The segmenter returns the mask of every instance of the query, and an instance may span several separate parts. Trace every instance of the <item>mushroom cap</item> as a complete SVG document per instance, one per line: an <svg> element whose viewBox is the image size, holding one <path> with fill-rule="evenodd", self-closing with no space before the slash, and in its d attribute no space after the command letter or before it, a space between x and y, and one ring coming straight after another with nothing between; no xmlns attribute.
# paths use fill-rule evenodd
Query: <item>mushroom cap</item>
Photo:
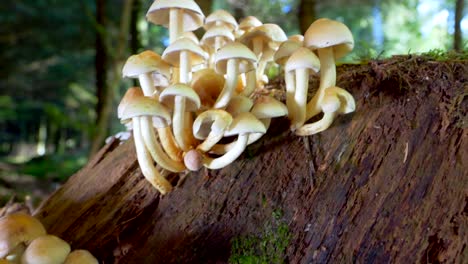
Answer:
<svg viewBox="0 0 468 264"><path fill-rule="evenodd" d="M350 113L355 111L356 106L355 105L355 101L352 95L347 91L346 90L339 87L333 86L334 87L330 87L325 90L325 96L333 95L337 96L340 101L340 106L338 110L339 113L344 114Z"/></svg>
<svg viewBox="0 0 468 264"><path fill-rule="evenodd" d="M229 128L224 134L225 136L229 136L240 135L250 133L266 133L266 126L251 113L249 112L244 112L235 117Z"/></svg>
<svg viewBox="0 0 468 264"><path fill-rule="evenodd" d="M191 171L196 171L200 170L203 165L203 157L201 153L195 149L190 149L184 156L184 164L188 170L189 169Z"/></svg>
<svg viewBox="0 0 468 264"><path fill-rule="evenodd" d="M70 245L63 240L55 236L51 235L44 235L39 237L38 237L31 242L26 249L21 259L21 263L26 264L59 264L63 263L67 256L70 252Z"/></svg>
<svg viewBox="0 0 468 264"><path fill-rule="evenodd" d="M284 65L293 52L302 47L302 43L296 41L288 40L287 40L280 45L278 49L275 53L273 58L276 63L282 65Z"/></svg>
<svg viewBox="0 0 468 264"><path fill-rule="evenodd" d="M304 36L299 34L294 34L296 35L292 35L288 37L289 42L290 41L293 41L298 42L302 44L304 40Z"/></svg>
<svg viewBox="0 0 468 264"><path fill-rule="evenodd" d="M238 26L239 29L248 31L249 29L257 27L263 24L259 19L253 16L247 16L241 20Z"/></svg>
<svg viewBox="0 0 468 264"><path fill-rule="evenodd" d="M211 27L206 31L201 40L201 41L204 45L213 46L215 42L216 37L220 37L226 42L231 42L235 40L234 34L232 32L229 27L228 27L224 25L217 25Z"/></svg>
<svg viewBox="0 0 468 264"><path fill-rule="evenodd" d="M293 52L287 61L285 65L285 71L287 72L292 71L298 69L303 69L305 68L310 69L316 72L320 71L320 62L318 57L310 50L306 48L302 47L301 47L297 49L297 50Z"/></svg>
<svg viewBox="0 0 468 264"><path fill-rule="evenodd" d="M164 51L162 55L163 59L175 67L179 67L180 61L180 53L183 51L188 51L190 54L190 62L192 66L195 65L204 63L208 56L206 52L192 40L186 37L181 37L168 46Z"/></svg>
<svg viewBox="0 0 468 264"><path fill-rule="evenodd" d="M137 87L133 87L128 89L126 93L122 99L118 107L118 118L124 122L128 122L132 118L140 116L149 116L163 119L166 122L157 126L159 127L163 127L171 123L171 117L169 111L161 104L154 98L150 97L143 96L141 88Z"/></svg>
<svg viewBox="0 0 468 264"><path fill-rule="evenodd" d="M200 8L195 1L191 0L158 0L153 2L148 11L146 15L147 20L157 25L161 25L165 27L169 27L169 17L170 9L175 8L183 9L183 31L193 31L197 29L203 25L204 15Z"/></svg>
<svg viewBox="0 0 468 264"><path fill-rule="evenodd" d="M213 106L217 98L222 90L224 86L225 81L224 76L217 73L211 68L207 68L195 72L192 77L191 86L196 93L197 93L200 98L202 106L209 108Z"/></svg>
<svg viewBox="0 0 468 264"><path fill-rule="evenodd" d="M254 105L253 101L249 98L245 96L241 95L236 95L231 98L231 99L226 107L226 111L228 112L234 117L243 112L249 112L253 105Z"/></svg>
<svg viewBox="0 0 468 264"><path fill-rule="evenodd" d="M246 46L241 43L237 42L232 42L227 44L223 47L219 49L215 56L215 68L218 73L222 74L226 74L227 70L227 61L230 59L239 59L239 73L244 73L254 69L255 67L254 63L257 61L256 55Z"/></svg>
<svg viewBox="0 0 468 264"><path fill-rule="evenodd" d="M200 98L196 92L189 86L185 84L177 83L179 84L174 84L169 86L162 91L159 97L160 102L172 109L174 109L174 104L175 96L181 96L186 98L186 111L195 111L199 109L201 104Z"/></svg>
<svg viewBox="0 0 468 264"><path fill-rule="evenodd" d="M333 93L325 93L325 95L322 100L321 104L321 108L324 113L331 113L338 112L339 109L341 104L339 99L337 95Z"/></svg>
<svg viewBox="0 0 468 264"><path fill-rule="evenodd" d="M183 32L182 37L183 37L187 38L191 40L198 45L199 44L199 40L197 36L195 35L196 34L190 31L186 31L188 32Z"/></svg>
<svg viewBox="0 0 468 264"><path fill-rule="evenodd" d="M210 132L218 135L224 133L226 129L230 126L233 121L232 115L223 110L219 109L214 109L205 111L198 116L195 120L193 124L193 134L195 138L202 140L208 137L208 135Z"/></svg>
<svg viewBox="0 0 468 264"><path fill-rule="evenodd" d="M38 237L46 234L46 230L39 220L27 214L23 213L14 213L4 217L0 219L0 258L4 258L14 249L21 243L29 243L34 239Z"/></svg>
<svg viewBox="0 0 468 264"><path fill-rule="evenodd" d="M207 31L218 23L216 22L220 22L227 27L232 31L236 30L238 26L238 24L235 18L228 12L224 10L220 9L215 11L206 17L204 27Z"/></svg>
<svg viewBox="0 0 468 264"><path fill-rule="evenodd" d="M253 107L251 111L251 113L259 119L275 118L276 117L286 116L288 114L288 110L286 105L270 96L263 96L258 98Z"/></svg>
<svg viewBox="0 0 468 264"><path fill-rule="evenodd" d="M81 249L77 249L79 250L74 250L68 255L63 264L98 264L98 261L89 251Z"/></svg>
<svg viewBox="0 0 468 264"><path fill-rule="evenodd" d="M352 50L354 46L354 40L351 32L348 27L344 24L338 21L322 18L313 22L309 27L304 35L304 46L313 50L329 47L333 47L335 59L341 58Z"/></svg>
<svg viewBox="0 0 468 264"><path fill-rule="evenodd" d="M139 75L151 72L158 72L165 76L166 78L170 78L170 65L161 58L161 56L154 52L149 50L147 50L137 54L133 55L128 58L122 70L123 77L137 78Z"/></svg>
<svg viewBox="0 0 468 264"><path fill-rule="evenodd" d="M268 23L259 26L251 30L243 35L240 39L240 41L252 49L253 45L253 38L261 38L263 42L267 44L271 42L276 43L287 41L287 37L285 33L279 26L275 24ZM264 45L265 47L268 45Z"/></svg>

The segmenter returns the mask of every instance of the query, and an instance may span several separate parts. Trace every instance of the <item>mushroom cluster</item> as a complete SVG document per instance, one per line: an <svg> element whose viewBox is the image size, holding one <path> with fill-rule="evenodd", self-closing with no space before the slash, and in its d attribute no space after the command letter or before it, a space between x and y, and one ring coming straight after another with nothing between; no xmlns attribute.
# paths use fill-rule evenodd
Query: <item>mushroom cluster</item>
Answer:
<svg viewBox="0 0 468 264"><path fill-rule="evenodd" d="M354 99L349 93L335 85L335 60L353 48L354 42L349 29L341 23L326 19L320 19L314 22L304 36L294 35L288 38L282 29L274 24L263 23L253 16L246 17L238 23L232 15L223 10L218 10L205 17L194 0L155 0L146 15L148 21L169 28L169 45L161 55L149 50L130 56L123 68L123 77L138 78L140 86L129 88L118 106L118 117L133 133L137 156L143 175L162 195L172 190L171 183L160 173L160 168L173 172L196 171L203 167L210 169L221 169L236 160L249 144L253 143L266 133L272 118L286 116L291 120L291 128L297 135L306 136L328 129L337 114L354 112ZM264 95L264 87L268 80L264 72L269 63L277 63L284 68L286 87L286 105L271 96ZM310 72L320 72L321 81L316 95L307 103L307 98ZM321 112L325 113L321 120L308 124L304 123ZM202 27L206 30L200 41L192 31Z"/></svg>
<svg viewBox="0 0 468 264"><path fill-rule="evenodd" d="M71 251L71 247L68 243L54 235L47 234L43 225L35 218L25 213L20 212L11 214L0 218L0 263L11 264L19 263L24 264L95 264L99 263L89 251L80 249Z"/></svg>

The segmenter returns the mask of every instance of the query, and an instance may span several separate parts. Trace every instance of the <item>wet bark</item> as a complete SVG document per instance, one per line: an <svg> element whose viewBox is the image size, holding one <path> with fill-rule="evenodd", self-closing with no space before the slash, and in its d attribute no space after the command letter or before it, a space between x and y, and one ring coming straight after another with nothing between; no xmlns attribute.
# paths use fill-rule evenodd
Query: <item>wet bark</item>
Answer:
<svg viewBox="0 0 468 264"><path fill-rule="evenodd" d="M298 137L289 132L287 119L275 120L266 136L247 150L240 159L224 169L187 174L172 193L162 197L144 180L139 170L131 140L120 145L115 141L105 146L86 166L59 189L37 210L36 214L50 232L70 241L73 248L86 248L106 263L225 263L229 258L232 239L243 235L257 235L270 220L274 211L282 211L281 221L288 225L291 238L284 255L287 263L466 263L468 259L468 174L468 144L466 87L468 72L466 64L453 62L441 63L411 56L387 61L374 61L364 65L339 67L337 84L351 92L357 100L357 113L339 117L330 129L321 134L308 137ZM318 81L314 78L310 87L316 87ZM284 87L281 81L275 87Z"/></svg>

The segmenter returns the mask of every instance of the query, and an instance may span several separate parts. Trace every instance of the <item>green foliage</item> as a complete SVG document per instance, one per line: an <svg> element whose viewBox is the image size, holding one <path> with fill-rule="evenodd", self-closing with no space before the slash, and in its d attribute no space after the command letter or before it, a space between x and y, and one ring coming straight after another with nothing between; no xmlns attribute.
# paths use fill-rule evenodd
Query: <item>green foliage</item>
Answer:
<svg viewBox="0 0 468 264"><path fill-rule="evenodd" d="M282 214L278 211L272 213L272 221L267 223L259 236L248 236L237 238L232 241L231 255L229 259L229 263L238 264L257 264L284 263L285 261L284 257L285 251L290 241L291 236L287 224L281 221Z"/></svg>
<svg viewBox="0 0 468 264"><path fill-rule="evenodd" d="M86 153L79 153L75 154L71 154L61 155L56 154L43 156L31 159L31 160L21 166L20 173L34 176L43 179L47 178L62 181L67 178L74 173L83 166L87 163Z"/></svg>

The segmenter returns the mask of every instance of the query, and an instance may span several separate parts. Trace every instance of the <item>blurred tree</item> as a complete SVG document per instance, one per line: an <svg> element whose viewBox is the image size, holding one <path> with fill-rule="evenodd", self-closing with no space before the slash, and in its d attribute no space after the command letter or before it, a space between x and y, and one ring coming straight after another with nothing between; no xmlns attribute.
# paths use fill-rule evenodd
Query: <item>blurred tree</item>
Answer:
<svg viewBox="0 0 468 264"><path fill-rule="evenodd" d="M456 0L455 9L455 13L454 34L454 41L453 46L454 50L461 52L463 48L463 42L461 26L461 21L463 17L464 4L465 4L464 0Z"/></svg>
<svg viewBox="0 0 468 264"><path fill-rule="evenodd" d="M304 34L312 22L317 19L316 10L316 1L314 0L300 0L299 6L298 9L299 23L301 34Z"/></svg>

